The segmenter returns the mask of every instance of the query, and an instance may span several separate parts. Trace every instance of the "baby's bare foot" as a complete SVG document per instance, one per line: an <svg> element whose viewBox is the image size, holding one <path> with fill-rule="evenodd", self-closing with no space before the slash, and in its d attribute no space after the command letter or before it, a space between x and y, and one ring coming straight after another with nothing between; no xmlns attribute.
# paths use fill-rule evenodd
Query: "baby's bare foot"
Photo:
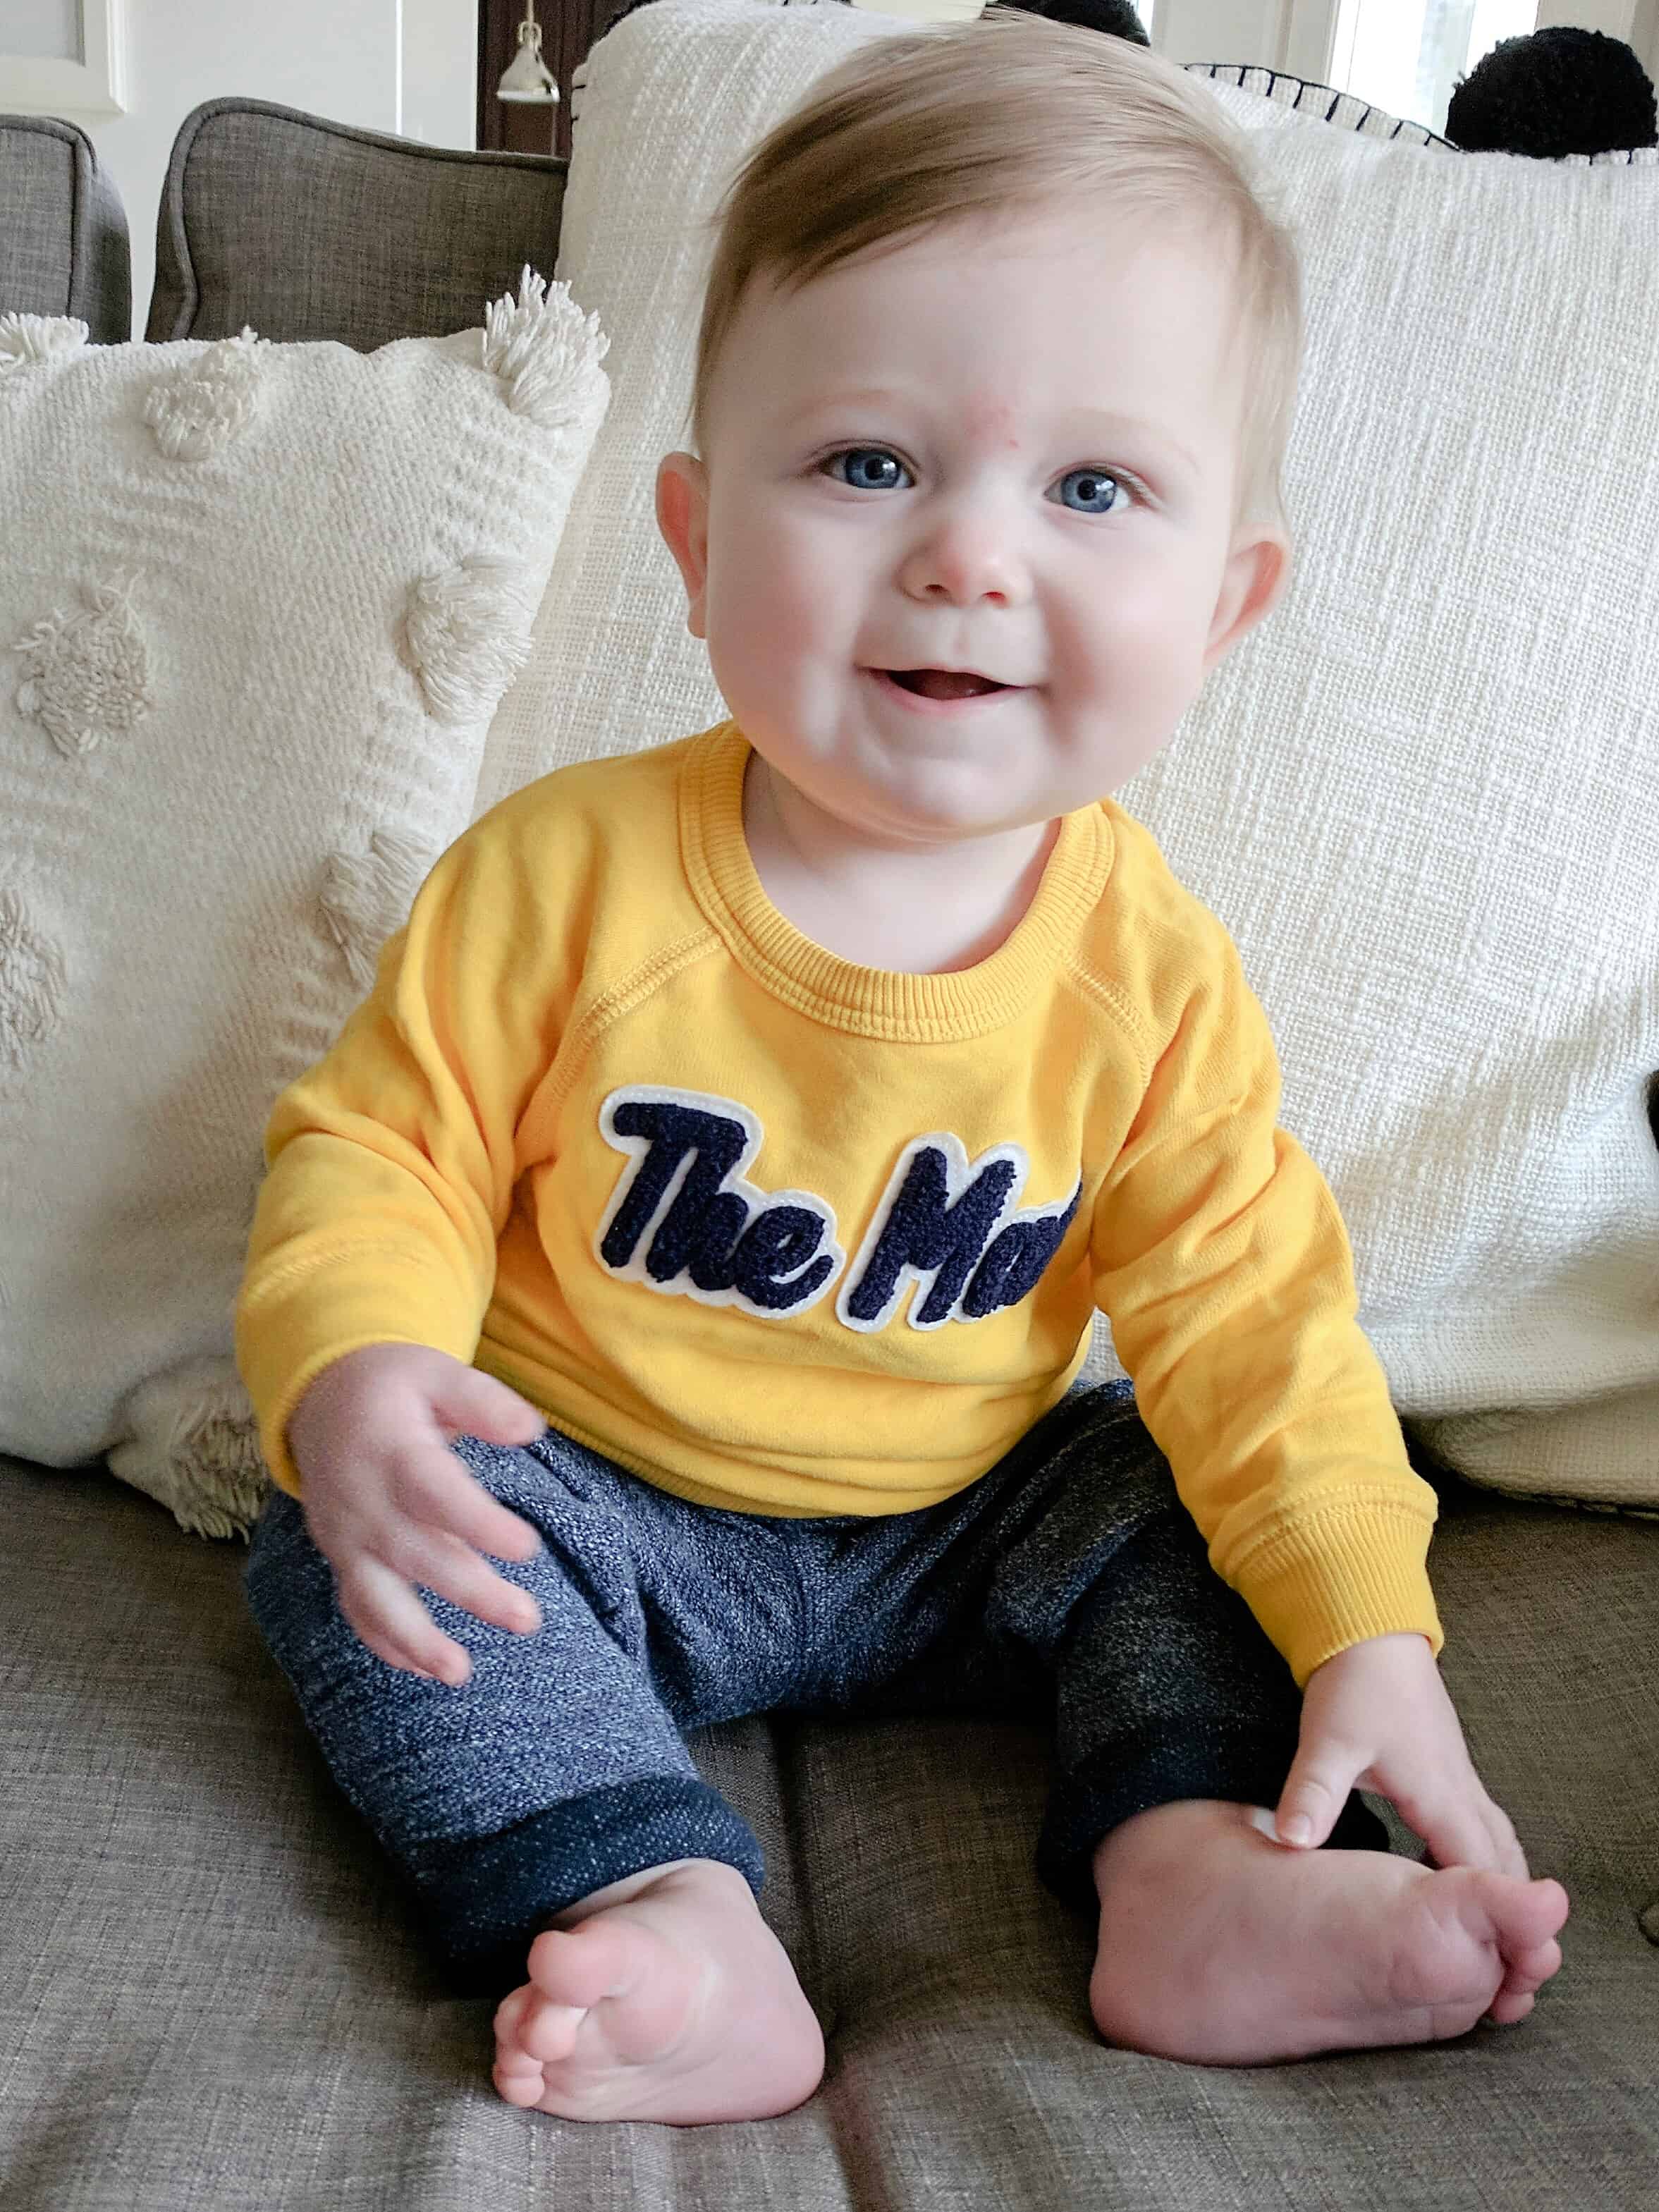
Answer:
<svg viewBox="0 0 1659 2212"><path fill-rule="evenodd" d="M1102 2035L1115 2045L1197 2063L1257 2065L1335 2050L1407 2045L1461 2035L1486 2015L1504 2025L1531 2011L1535 1991L1562 1963L1555 1936L1569 1913L1561 1885L1465 1868L1440 1870L1368 1850L1295 1851L1272 1842L1251 1825L1248 1808L1212 1801L1180 1801L1134 1817L1103 1838L1094 1862L1102 1900L1099 1949L1091 1984L1091 2008Z"/></svg>
<svg viewBox="0 0 1659 2212"><path fill-rule="evenodd" d="M761 1917L747 1881L732 1868L710 1860L684 1861L595 1893L530 1945L527 1982L505 1998L495 2014L497 2053L493 2080L506 2101L574 2119L641 2119L682 2124L765 2118L788 2111L811 2095L823 2074L823 2035L783 1948Z"/></svg>

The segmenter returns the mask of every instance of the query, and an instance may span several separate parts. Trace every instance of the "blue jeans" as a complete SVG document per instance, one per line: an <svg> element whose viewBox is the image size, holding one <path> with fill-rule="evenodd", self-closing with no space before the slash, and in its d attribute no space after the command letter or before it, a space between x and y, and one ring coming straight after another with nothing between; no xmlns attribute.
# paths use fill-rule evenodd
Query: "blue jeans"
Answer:
<svg viewBox="0 0 1659 2212"><path fill-rule="evenodd" d="M459 1690L392 1668L368 1650L337 1612L331 1574L292 1498L276 1493L254 1531L246 1578L253 1613L337 1782L402 1872L415 1911L458 1989L494 1997L521 1981L528 1941L554 1914L610 1882L670 1860L707 1856L732 1864L759 1893L765 1871L757 1837L738 1812L700 1778L684 1732L757 1712L878 1716L955 1711L1053 1722L1054 1775L1035 1855L1038 1877L1068 1903L1092 1908L1091 1854L1107 1831L1144 1809L1185 1797L1275 1804L1296 1750L1301 1701L1289 1669L1241 1599L1218 1577L1125 1383L1072 1392L987 1474L939 1505L899 1516L787 1518L702 1507L679 1499L550 1429L526 1449L459 1437L452 1449L492 1494L541 1532L543 1551L500 1571L536 1596L544 1626L532 1637L495 1628L424 1590L434 1619L471 1654L472 1678ZM1353 1796L1329 1842L1388 1850L1387 1830Z"/></svg>

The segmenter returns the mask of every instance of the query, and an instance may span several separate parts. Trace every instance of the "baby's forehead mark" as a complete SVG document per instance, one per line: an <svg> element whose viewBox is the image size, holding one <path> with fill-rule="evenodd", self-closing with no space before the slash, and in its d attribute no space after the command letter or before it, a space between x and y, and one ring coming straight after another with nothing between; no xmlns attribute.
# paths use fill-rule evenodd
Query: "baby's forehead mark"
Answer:
<svg viewBox="0 0 1659 2212"><path fill-rule="evenodd" d="M1017 409L1006 398L997 397L967 402L963 410L963 426L971 437L982 442L1004 441L1012 448L1018 447Z"/></svg>

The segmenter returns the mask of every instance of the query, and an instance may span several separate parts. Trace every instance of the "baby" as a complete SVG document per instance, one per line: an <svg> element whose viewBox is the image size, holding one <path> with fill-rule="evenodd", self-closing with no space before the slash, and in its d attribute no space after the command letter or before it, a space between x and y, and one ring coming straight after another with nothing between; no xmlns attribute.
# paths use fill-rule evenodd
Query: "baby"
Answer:
<svg viewBox="0 0 1659 2212"><path fill-rule="evenodd" d="M1052 1717L1055 1753L1036 1871L1097 1926L1091 2010L1108 2042L1195 2063L1248 2065L1519 2021L1559 1963L1565 1892L1538 1879L1476 1774L1436 1662L1443 1640L1425 1566L1437 1500L1411 1468L1378 1361L1358 1328L1351 1251L1328 1186L1277 1119L1280 1085L1269 1029L1230 939L1110 794L1167 743L1212 669L1277 603L1290 562L1278 487L1302 338L1294 246L1250 190L1248 149L1201 87L1142 48L1015 12L875 43L833 73L750 158L725 204L699 338L692 442L659 464L656 512L732 719L673 744L549 775L495 806L440 858L333 1049L276 1103L236 1329L277 1489L251 1547L250 1601L334 1774L381 1842L457 1985L497 1999L495 2085L507 2100L568 2117L695 2123L776 2115L811 2094L825 2063L819 2024L757 1904L764 1868L749 1824L697 1774L685 1733L741 1715L975 1711ZM1129 1385L1075 1388L1094 1311L1106 1313ZM1430 1857L1396 1857L1359 1787L1393 1800Z"/></svg>

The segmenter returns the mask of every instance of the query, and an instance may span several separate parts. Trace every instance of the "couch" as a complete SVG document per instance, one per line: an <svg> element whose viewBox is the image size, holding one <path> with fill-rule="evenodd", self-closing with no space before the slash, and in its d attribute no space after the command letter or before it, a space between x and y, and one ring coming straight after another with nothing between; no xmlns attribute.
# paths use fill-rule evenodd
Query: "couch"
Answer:
<svg viewBox="0 0 1659 2212"><path fill-rule="evenodd" d="M1030 1866L1047 1760L1041 1726L932 1717L857 1724L758 1718L707 1731L694 1747L706 1775L756 1826L769 1866L763 1905L825 2027L829 2066L817 2094L787 2117L747 2125L586 2127L507 2108L489 2087L490 2008L445 1988L368 1835L335 1790L246 1610L240 1544L203 1540L95 1463L71 1470L1 1460L0 2212L530 2212L550 2206L811 2211L1088 2207L1142 2212L1639 2212L1659 2197L1659 1526L1638 1515L1577 1512L1474 1487L1413 1443L1442 1505L1431 1565L1449 1637L1443 1666L1479 1767L1531 1857L1571 1893L1563 1968L1526 2022L1432 2045L1234 2070L1181 2065L1104 2046L1086 2009L1092 1931L1038 1886ZM458 328L526 261L550 267L564 165L532 157L445 155L248 100L220 100L185 124L161 204L150 339L259 331L374 346L391 334ZM64 301L117 336L125 296L108 224L88 234L84 148L0 118L0 308ZM29 210L28 281L20 276L18 195ZM1387 1808L1400 1849L1421 1849Z"/></svg>
<svg viewBox="0 0 1659 2212"><path fill-rule="evenodd" d="M0 115L0 209L5 210L5 226L0 235L0 311L80 317L96 343L123 343L129 334L131 299L129 240L125 213L118 188L99 163L93 143L79 127L44 115Z"/></svg>

